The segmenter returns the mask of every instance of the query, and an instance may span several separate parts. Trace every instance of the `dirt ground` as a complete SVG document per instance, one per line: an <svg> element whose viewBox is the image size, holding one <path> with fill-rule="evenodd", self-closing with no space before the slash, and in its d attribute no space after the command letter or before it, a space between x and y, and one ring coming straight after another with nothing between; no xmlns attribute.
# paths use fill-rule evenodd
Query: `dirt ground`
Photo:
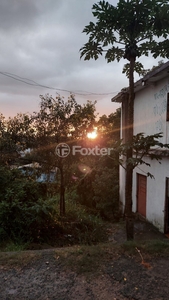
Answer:
<svg viewBox="0 0 169 300"><path fill-rule="evenodd" d="M0 267L0 300L9 300L13 299L18 300L116 300L122 300L126 299L135 300L165 300L169 300L169 256L145 254L144 258L147 264L141 264L141 257L137 250L134 254L129 252L118 252L118 246L123 244L125 240L125 233L124 228L119 226L115 231L113 225L109 235L108 252L105 247L100 249L99 246L95 246L95 252L90 252L89 247L87 252L83 253L83 249L79 247L74 247L63 249L51 249L10 253L1 252ZM168 239L154 228L146 223L138 222L135 225L135 240L138 245L140 240L146 240L154 239L168 242ZM85 263L88 261L87 267L93 266L89 272L85 268ZM77 266L84 267L83 272ZM82 255L84 260L79 260ZM97 261L96 265L92 264ZM102 249L104 249L104 253L102 253Z"/></svg>

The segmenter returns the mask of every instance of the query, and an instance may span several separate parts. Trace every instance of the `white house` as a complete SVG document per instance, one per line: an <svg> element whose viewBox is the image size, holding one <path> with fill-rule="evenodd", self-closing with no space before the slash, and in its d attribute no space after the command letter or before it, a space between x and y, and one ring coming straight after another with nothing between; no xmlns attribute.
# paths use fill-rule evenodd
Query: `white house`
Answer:
<svg viewBox="0 0 169 300"><path fill-rule="evenodd" d="M162 132L163 136L160 140L163 143L169 144L169 62L167 62L154 69L146 75L140 80L135 83L134 117L134 135L142 132L146 135L150 135ZM163 158L160 165L156 160L151 160L147 155L146 161L151 164L151 168L145 165L141 165L134 169L133 176L133 212L137 212L157 227L161 232L168 233L169 231L169 151L163 149ZM112 102L120 102L122 111L121 116L121 137L125 141L126 110L128 98L128 88L122 90L119 94L112 98ZM121 167L120 172L120 200L124 209L125 195L125 171ZM146 176L147 172L153 173L154 179Z"/></svg>

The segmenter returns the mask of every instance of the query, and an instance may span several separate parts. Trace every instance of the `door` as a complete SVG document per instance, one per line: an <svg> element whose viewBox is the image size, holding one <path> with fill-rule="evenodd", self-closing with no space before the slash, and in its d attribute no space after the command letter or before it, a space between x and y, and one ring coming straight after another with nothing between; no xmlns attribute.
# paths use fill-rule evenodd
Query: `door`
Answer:
<svg viewBox="0 0 169 300"><path fill-rule="evenodd" d="M146 204L147 188L147 177L143 175L139 174L137 174L137 212L141 215L146 218Z"/></svg>
<svg viewBox="0 0 169 300"><path fill-rule="evenodd" d="M169 233L169 178L166 178L166 192L165 207L165 216L164 221L165 219L164 226L164 231L165 233Z"/></svg>

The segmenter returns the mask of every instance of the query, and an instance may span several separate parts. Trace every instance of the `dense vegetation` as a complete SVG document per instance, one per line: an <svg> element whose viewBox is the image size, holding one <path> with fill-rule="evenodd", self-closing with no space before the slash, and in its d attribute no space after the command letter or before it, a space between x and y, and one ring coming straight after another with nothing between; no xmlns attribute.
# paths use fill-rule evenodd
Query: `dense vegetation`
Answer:
<svg viewBox="0 0 169 300"><path fill-rule="evenodd" d="M103 116L97 120L95 113L95 103L88 102L84 107L76 103L74 97L70 96L67 102L60 98L54 99L48 96L41 97L41 106L40 111L33 115L23 115L19 114L13 118L6 119L1 115L1 122L0 145L1 155L0 180L1 184L0 197L0 238L1 244L11 241L16 244L25 244L27 248L32 243L41 244L46 243L52 246L61 246L75 244L93 244L106 239L106 221L114 221L119 218L118 201L118 164L115 157L96 155L79 155L60 158L55 154L56 145L60 142L66 142L70 147L74 144L85 147L111 147L119 137L120 111L118 110L109 116ZM55 181L37 182L41 173L49 174L51 169L57 170ZM36 163L39 167L24 173L22 168L18 170L18 166L30 166ZM97 138L93 140L87 139L87 134L97 127ZM64 210L60 205L64 199ZM64 195L60 192L64 186ZM32 149L23 155L28 148Z"/></svg>

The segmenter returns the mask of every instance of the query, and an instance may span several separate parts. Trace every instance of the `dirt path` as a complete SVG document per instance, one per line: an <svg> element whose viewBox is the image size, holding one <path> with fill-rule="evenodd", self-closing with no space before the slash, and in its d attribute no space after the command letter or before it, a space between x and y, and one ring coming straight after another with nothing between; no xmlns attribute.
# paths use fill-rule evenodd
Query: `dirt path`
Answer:
<svg viewBox="0 0 169 300"><path fill-rule="evenodd" d="M32 257L28 263L24 266L1 266L0 271L0 300L7 300L11 299L22 300L46 300L50 299L61 300L103 300L142 299L149 300L147 299L160 300L169 299L169 282L168 278L169 270L169 258L160 258L156 260L149 261L152 269L148 269L141 265L139 259L126 256L110 260L103 265L101 263L101 272L94 276L79 275L69 267L65 267L65 261L58 259L54 250L48 251L41 251L36 257ZM32 252L27 252L28 257Z"/></svg>
<svg viewBox="0 0 169 300"><path fill-rule="evenodd" d="M127 299L134 300L169 300L169 256L157 256L145 255L145 259L149 265L142 265L140 257L137 252L133 255L128 251L123 253L118 250L116 242L111 242L106 246L95 246L86 248L74 247L63 249L56 249L10 253L1 252L0 257L0 300L62 300L123 300ZM122 241L123 233L119 230L114 236L120 241L119 245ZM142 236L141 232L137 232L138 237ZM146 230L149 237L151 231ZM157 232L155 237L159 237Z"/></svg>

